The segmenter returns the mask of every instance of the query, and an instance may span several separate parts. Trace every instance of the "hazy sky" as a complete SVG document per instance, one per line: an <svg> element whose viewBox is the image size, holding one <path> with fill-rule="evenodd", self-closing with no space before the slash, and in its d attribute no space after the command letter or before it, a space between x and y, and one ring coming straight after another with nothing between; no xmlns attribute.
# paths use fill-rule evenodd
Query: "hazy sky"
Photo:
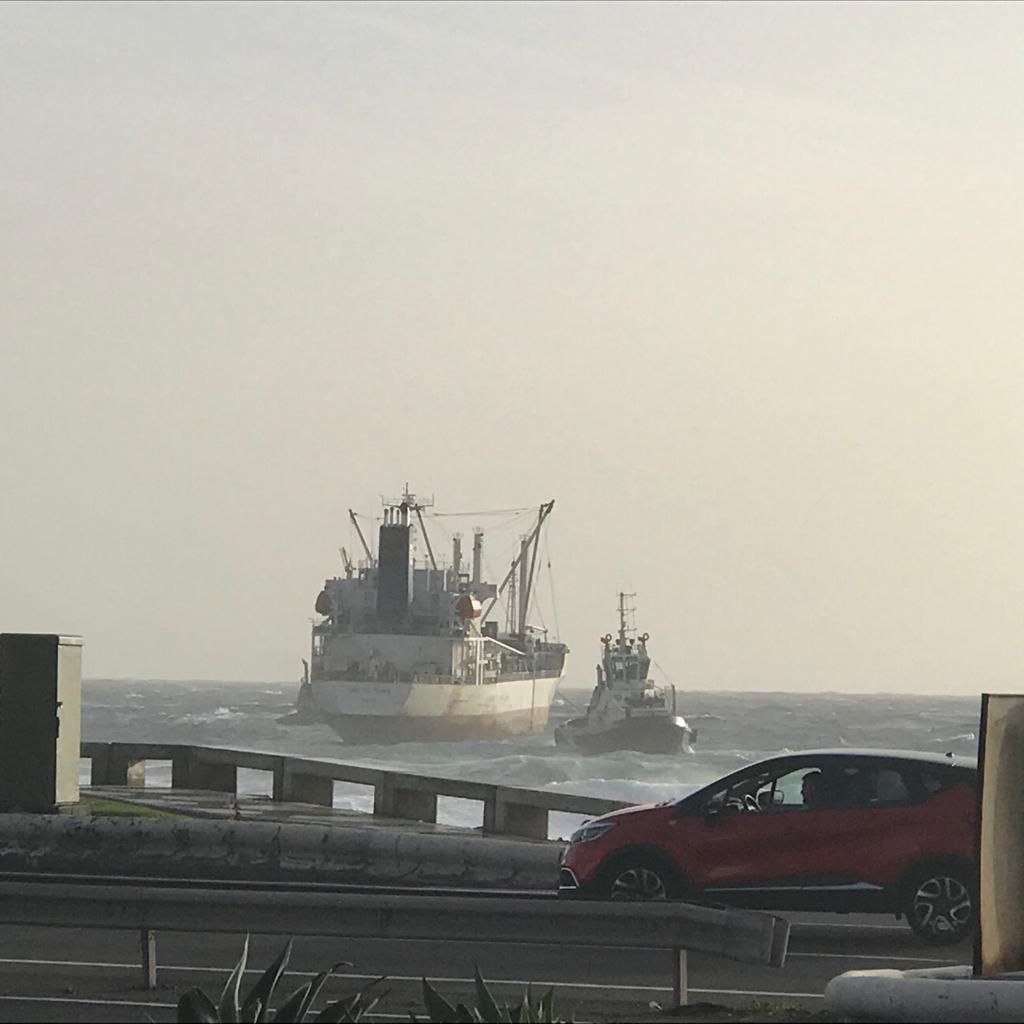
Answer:
<svg viewBox="0 0 1024 1024"><path fill-rule="evenodd" d="M407 481L447 510L503 508L557 499L549 535L562 637L573 648L571 676L588 683L621 587L634 590L656 660L684 687L958 693L1024 688L1021 653L1024 618L1024 306L1024 6L997 4L641 4L31 5L0 6L0 630L83 633L86 675L277 680L298 677L316 594L350 539L346 508L374 512Z"/></svg>

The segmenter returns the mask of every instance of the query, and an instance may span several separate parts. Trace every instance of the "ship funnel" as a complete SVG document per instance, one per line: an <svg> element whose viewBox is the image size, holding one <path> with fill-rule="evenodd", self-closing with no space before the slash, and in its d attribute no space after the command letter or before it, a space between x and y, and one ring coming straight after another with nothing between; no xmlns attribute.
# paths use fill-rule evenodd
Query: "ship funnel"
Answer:
<svg viewBox="0 0 1024 1024"><path fill-rule="evenodd" d="M386 516L379 532L378 559L377 612L381 628L385 630L396 629L405 622L412 596L412 568L410 558L410 529L407 518L402 523L399 515Z"/></svg>

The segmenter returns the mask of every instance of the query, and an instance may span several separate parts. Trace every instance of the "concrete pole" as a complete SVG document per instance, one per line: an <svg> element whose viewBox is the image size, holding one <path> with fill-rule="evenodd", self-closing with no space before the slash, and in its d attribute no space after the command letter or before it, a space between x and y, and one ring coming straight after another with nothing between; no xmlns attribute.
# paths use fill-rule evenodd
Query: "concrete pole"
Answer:
<svg viewBox="0 0 1024 1024"><path fill-rule="evenodd" d="M481 583L481 568L482 556L483 530L478 528L474 530L473 557L472 583Z"/></svg>

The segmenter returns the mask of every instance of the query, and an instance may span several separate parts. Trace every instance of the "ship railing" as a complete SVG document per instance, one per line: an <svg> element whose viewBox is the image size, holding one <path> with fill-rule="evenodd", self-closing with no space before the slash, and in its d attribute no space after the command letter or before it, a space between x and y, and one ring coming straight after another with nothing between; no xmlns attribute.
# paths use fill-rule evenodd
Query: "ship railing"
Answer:
<svg viewBox="0 0 1024 1024"><path fill-rule="evenodd" d="M439 797L477 801L483 805L482 830L485 835L510 836L541 840L549 839L549 816L552 811L586 818L629 806L625 801L401 772L346 763L331 759L314 759L247 749L152 743L106 742L82 742L81 757L90 761L89 777L92 787L146 787L146 762L171 762L171 789L215 791L239 796L239 770L258 770L272 775L272 800L333 807L335 782L367 786L373 789L373 816L385 818L436 823Z"/></svg>

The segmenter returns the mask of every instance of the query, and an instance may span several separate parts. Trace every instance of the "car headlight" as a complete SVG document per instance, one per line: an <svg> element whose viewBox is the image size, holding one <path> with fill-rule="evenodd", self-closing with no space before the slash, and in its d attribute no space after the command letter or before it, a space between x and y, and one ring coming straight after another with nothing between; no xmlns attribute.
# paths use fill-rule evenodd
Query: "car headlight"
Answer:
<svg viewBox="0 0 1024 1024"><path fill-rule="evenodd" d="M618 824L613 821L598 821L586 823L574 832L569 840L571 845L592 841L604 835L614 828Z"/></svg>

